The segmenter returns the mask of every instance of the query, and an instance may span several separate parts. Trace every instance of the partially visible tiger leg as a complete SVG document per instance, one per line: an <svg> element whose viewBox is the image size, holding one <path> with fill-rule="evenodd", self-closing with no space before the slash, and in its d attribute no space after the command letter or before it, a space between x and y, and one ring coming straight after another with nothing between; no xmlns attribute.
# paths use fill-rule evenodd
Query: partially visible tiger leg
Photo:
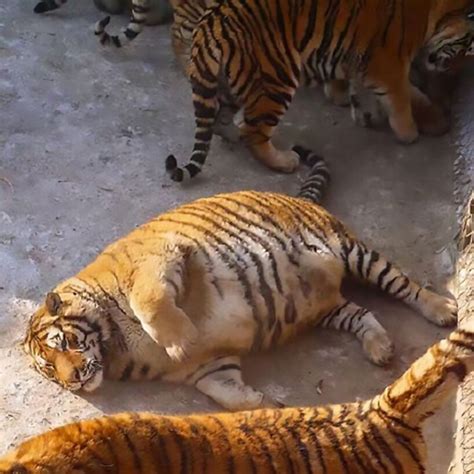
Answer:
<svg viewBox="0 0 474 474"><path fill-rule="evenodd" d="M382 109L380 102L374 92L368 88L363 86L359 81L351 80L349 88L350 89L349 93L351 106L351 116L355 124L362 127L375 127L381 124L386 117Z"/></svg>
<svg viewBox="0 0 474 474"><path fill-rule="evenodd" d="M185 259L180 260L180 255L176 255L176 260L163 263L163 258L151 259L140 266L135 275L135 280L129 298L129 303L132 310L141 323L143 328L157 344L164 347L170 358L180 361L186 358L196 341L198 334L196 327L183 310L177 306L176 301L183 286L182 278L185 273L184 269Z"/></svg>
<svg viewBox="0 0 474 474"><path fill-rule="evenodd" d="M215 134L228 141L236 144L240 139L240 131L238 126L234 122L234 118L239 109L239 107L225 99L219 100L219 109L214 126L214 134Z"/></svg>
<svg viewBox="0 0 474 474"><path fill-rule="evenodd" d="M336 105L341 106L347 106L350 104L349 95L349 86L348 81L342 80L332 80L324 83L324 92L326 96L330 101Z"/></svg>
<svg viewBox="0 0 474 474"><path fill-rule="evenodd" d="M369 249L361 242L350 237L343 245L342 253L347 271L355 277L377 286L380 290L405 303L420 313L427 319L440 326L450 326L455 324L457 319L457 305L455 300L442 296L419 285L405 274L395 265L387 260L377 252Z"/></svg>
<svg viewBox="0 0 474 474"><path fill-rule="evenodd" d="M271 141L272 136L281 118L287 109L294 93L294 89L290 89L282 93L274 92L275 100L264 93L255 98L251 97L244 106L244 121L240 129L242 138L251 151L254 157L270 168L287 173L292 173L297 167L299 163L299 158L296 152L289 150L279 150L275 148Z"/></svg>
<svg viewBox="0 0 474 474"><path fill-rule="evenodd" d="M229 356L213 360L201 367L188 381L195 385L197 389L225 408L233 411L253 409L260 407L264 401L264 394L245 384L242 379L241 364L240 358L235 356Z"/></svg>
<svg viewBox="0 0 474 474"><path fill-rule="evenodd" d="M320 325L326 328L332 328L349 332L355 334L363 346L365 353L371 361L378 365L384 365L389 362L393 355L393 345L387 333L381 324L377 320L373 313L368 310L348 301L342 300L340 304L336 307L321 320Z"/></svg>
<svg viewBox="0 0 474 474"><path fill-rule="evenodd" d="M416 86L412 85L411 87L413 115L420 131L425 134L437 136L447 133L450 127L450 124L442 109L433 103L431 101L424 93L419 90Z"/></svg>
<svg viewBox="0 0 474 474"><path fill-rule="evenodd" d="M392 77L389 83L375 83L375 91L379 94L381 102L386 110L391 128L395 133L399 141L403 143L410 144L417 140L418 136L418 130L412 113L411 96L411 85L407 77L400 77L398 81Z"/></svg>

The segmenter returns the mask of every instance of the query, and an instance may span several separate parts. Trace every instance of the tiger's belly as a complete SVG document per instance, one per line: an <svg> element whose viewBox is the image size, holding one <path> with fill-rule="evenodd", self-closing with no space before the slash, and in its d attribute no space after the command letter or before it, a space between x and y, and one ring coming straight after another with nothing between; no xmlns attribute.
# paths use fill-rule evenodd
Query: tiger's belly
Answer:
<svg viewBox="0 0 474 474"><path fill-rule="evenodd" d="M284 254L273 253L274 264L265 259L262 266L248 267L245 272L246 278L233 279L221 277L216 279L217 290L213 287L212 298L207 317L199 320L198 328L205 346L218 352L232 352L241 354L264 349L283 343L309 326L313 326L326 314L340 302L340 285L342 280L343 270L341 263L328 253L307 252L299 253L295 263L291 263Z"/></svg>
<svg viewBox="0 0 474 474"><path fill-rule="evenodd" d="M158 346L148 335L137 320L131 319L119 321L127 348L124 352L117 349L109 359L108 377L115 379L150 379L163 378L167 380L182 381L202 364L218 356L227 355L241 355L283 343L309 326L313 326L340 301L340 287L343 271L341 263L331 254L306 251L299 253L292 264L285 254L273 253L273 260L263 259L256 265L244 265L237 271L223 265L214 267L212 273L205 270L205 266L198 262L190 272L195 272L186 294L179 304L198 329L199 339L186 361L180 362L172 361L163 348Z"/></svg>

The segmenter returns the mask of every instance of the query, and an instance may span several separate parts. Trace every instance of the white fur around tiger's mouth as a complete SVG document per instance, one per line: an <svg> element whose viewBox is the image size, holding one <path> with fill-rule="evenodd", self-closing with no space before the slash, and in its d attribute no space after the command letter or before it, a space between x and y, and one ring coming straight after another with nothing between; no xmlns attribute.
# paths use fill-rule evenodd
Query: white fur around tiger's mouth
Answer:
<svg viewBox="0 0 474 474"><path fill-rule="evenodd" d="M87 392L92 392L99 388L103 381L104 376L103 375L103 369L98 369L86 382L82 384L81 389Z"/></svg>

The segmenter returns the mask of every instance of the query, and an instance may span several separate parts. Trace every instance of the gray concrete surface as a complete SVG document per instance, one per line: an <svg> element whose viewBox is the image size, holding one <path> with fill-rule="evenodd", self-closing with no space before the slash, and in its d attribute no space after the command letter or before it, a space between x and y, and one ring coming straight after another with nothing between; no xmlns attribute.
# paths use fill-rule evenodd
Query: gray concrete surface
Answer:
<svg viewBox="0 0 474 474"><path fill-rule="evenodd" d="M458 300L460 310L459 314L460 318L459 324L461 328L474 316L474 166L474 108L468 106L474 102L474 89L468 87L468 81L473 79L468 75L465 79L466 84L463 88L463 102L458 104L459 113L458 118L458 144L460 153L455 163L455 193L458 210L461 231L459 237L459 254L456 269L456 278L455 293ZM456 412L457 426L455 456L450 472L454 474L474 474L474 373L463 384L458 392Z"/></svg>
<svg viewBox="0 0 474 474"><path fill-rule="evenodd" d="M304 173L288 176L275 174L255 163L241 146L230 146L215 139L204 175L191 186L181 187L169 182L164 172L164 159L170 151L184 159L191 149L193 124L189 88L172 57L167 27L150 28L127 51L104 51L96 45L91 26L98 16L91 2L72 2L50 17L33 16L33 2L8 0L0 5L0 453L29 435L71 420L128 409L179 412L216 410L212 403L193 389L157 383L137 384L109 383L100 391L90 395L68 393L34 373L19 347L28 317L47 290L85 265L103 246L155 214L177 204L204 195L245 188L294 192ZM334 179L325 205L353 228L365 241L396 261L422 281L432 281L442 289L454 270L446 249L456 232L452 166L456 153L452 138L424 139L409 148L396 144L390 132L355 129L346 110L328 105L318 90L300 92L280 129L281 142L306 144L328 159ZM372 396L403 371L428 345L445 333L408 309L369 290L352 287L347 290L359 302L378 312L396 343L396 360L386 369L374 367L364 357L358 343L351 336L321 331L303 337L283 349L247 359L247 379L254 385L290 405L345 401ZM445 473L452 453L452 406L448 407L429 424L431 474ZM322 379L322 395L315 389ZM115 18L114 26L125 23Z"/></svg>

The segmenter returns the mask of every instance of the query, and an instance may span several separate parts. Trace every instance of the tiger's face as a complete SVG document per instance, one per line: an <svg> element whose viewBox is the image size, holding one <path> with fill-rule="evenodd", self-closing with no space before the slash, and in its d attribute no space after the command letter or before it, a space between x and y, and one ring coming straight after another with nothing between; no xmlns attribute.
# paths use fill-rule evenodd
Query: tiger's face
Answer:
<svg viewBox="0 0 474 474"><path fill-rule="evenodd" d="M423 54L424 58L424 62L428 71L445 72L455 67L457 62L463 59L471 51L474 46L474 8L458 15L449 16L446 20L440 22L437 26L433 35L427 45Z"/></svg>
<svg viewBox="0 0 474 474"><path fill-rule="evenodd" d="M57 293L49 293L43 306L33 315L24 344L25 351L32 357L35 369L48 379L71 391L76 391L82 389L86 391L93 391L100 386L104 378L103 357L103 333L97 323L90 321L76 305L64 304Z"/></svg>

